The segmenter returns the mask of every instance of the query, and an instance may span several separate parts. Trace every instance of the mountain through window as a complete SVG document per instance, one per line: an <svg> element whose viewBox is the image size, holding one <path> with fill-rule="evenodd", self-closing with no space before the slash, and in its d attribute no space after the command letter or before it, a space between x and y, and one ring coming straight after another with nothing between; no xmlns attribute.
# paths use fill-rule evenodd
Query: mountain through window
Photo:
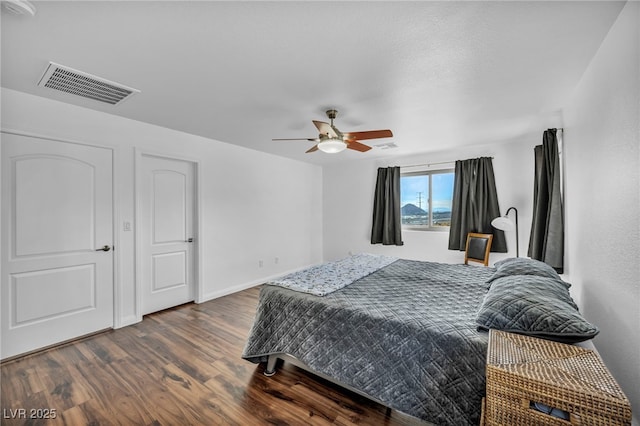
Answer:
<svg viewBox="0 0 640 426"><path fill-rule="evenodd" d="M401 177L401 221L404 228L423 230L448 230L451 222L451 211L454 177L454 169L426 171L403 173Z"/></svg>

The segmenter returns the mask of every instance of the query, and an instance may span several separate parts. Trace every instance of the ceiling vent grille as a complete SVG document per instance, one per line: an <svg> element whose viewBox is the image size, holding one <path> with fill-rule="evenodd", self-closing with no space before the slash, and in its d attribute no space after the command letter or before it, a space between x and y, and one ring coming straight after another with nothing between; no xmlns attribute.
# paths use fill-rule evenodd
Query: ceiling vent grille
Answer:
<svg viewBox="0 0 640 426"><path fill-rule="evenodd" d="M388 143L383 143L375 145L374 146L381 149L391 149L398 148L398 145L393 142L386 142Z"/></svg>
<svg viewBox="0 0 640 426"><path fill-rule="evenodd" d="M70 68L65 66L50 62L39 82L38 86L52 89L110 104L116 105L140 91L87 73Z"/></svg>

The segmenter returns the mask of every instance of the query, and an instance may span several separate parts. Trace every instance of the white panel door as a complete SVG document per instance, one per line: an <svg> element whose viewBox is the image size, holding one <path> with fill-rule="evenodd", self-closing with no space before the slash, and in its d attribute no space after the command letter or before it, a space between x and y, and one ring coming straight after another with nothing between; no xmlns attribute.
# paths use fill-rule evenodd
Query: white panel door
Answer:
<svg viewBox="0 0 640 426"><path fill-rule="evenodd" d="M194 165L190 162L142 155L138 197L140 209L139 224L141 252L142 315L182 304L194 300L193 265L194 197Z"/></svg>
<svg viewBox="0 0 640 426"><path fill-rule="evenodd" d="M2 133L2 215L1 332L1 357L6 358L87 334L113 326L113 238L112 151L108 149Z"/></svg>

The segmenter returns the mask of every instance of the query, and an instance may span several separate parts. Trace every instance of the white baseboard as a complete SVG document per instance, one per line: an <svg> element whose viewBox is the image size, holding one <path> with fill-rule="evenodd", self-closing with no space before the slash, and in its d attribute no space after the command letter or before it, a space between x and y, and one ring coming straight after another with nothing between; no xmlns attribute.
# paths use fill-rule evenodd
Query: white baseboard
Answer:
<svg viewBox="0 0 640 426"><path fill-rule="evenodd" d="M222 297L231 294L254 287L265 282L260 280L260 281L245 283L231 287L204 294L200 300L196 300L196 303L203 303L207 301Z"/></svg>
<svg viewBox="0 0 640 426"><path fill-rule="evenodd" d="M255 280L219 290L207 293L204 294L200 299L195 301L195 303L201 303L251 288L265 283L273 279L295 272L314 266L315 264L309 265L282 272ZM141 322L142 318L135 315L130 315L120 319L117 324L112 328L116 329L121 328Z"/></svg>
<svg viewBox="0 0 640 426"><path fill-rule="evenodd" d="M195 303L201 303L231 294L251 288L265 283L273 279L314 266L315 264L305 266L282 272L255 280L219 290L206 293Z"/></svg>

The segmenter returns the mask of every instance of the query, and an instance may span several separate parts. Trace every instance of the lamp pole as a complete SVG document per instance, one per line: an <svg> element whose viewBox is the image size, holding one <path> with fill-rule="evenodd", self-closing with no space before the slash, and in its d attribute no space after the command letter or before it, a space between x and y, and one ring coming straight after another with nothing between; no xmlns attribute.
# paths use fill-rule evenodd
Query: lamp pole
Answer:
<svg viewBox="0 0 640 426"><path fill-rule="evenodd" d="M506 211L505 216L509 216L508 215L511 210L514 210L515 214L515 220L516 240L516 253L518 258L519 256L519 241L518 220L518 212L516 208L515 207L511 207Z"/></svg>

